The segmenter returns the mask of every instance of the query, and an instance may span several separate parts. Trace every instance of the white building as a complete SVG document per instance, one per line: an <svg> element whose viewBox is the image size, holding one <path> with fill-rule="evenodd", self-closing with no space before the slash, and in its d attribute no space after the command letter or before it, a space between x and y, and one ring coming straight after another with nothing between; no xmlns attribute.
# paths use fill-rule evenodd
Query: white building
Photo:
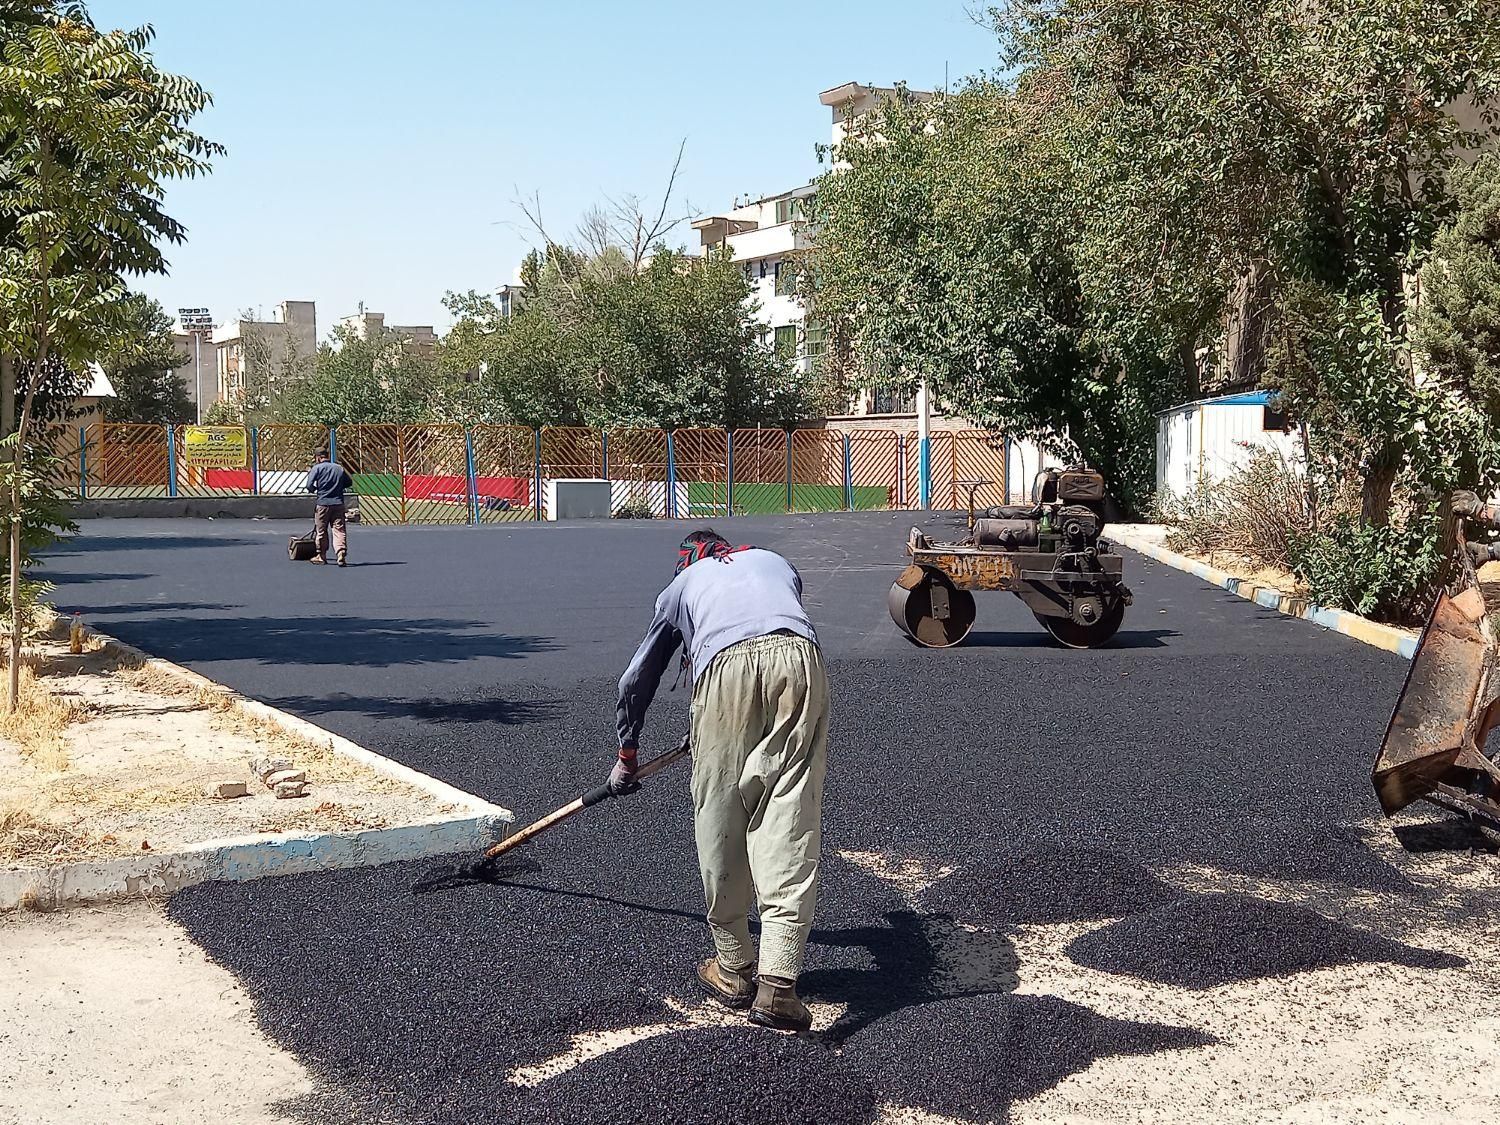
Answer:
<svg viewBox="0 0 1500 1125"><path fill-rule="evenodd" d="M277 308L275 319L266 321L237 318L214 329L212 337L216 352L217 398L234 402L243 401L247 382L258 377L257 364L268 368L263 374L271 381L299 370L309 369L316 357L317 339L315 301L283 301Z"/></svg>

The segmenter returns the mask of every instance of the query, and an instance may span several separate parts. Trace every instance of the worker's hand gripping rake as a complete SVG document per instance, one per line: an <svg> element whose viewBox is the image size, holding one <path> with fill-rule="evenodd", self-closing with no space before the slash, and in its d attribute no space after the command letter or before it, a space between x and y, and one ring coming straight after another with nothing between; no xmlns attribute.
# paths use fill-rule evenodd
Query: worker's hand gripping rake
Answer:
<svg viewBox="0 0 1500 1125"><path fill-rule="evenodd" d="M1421 798L1500 830L1500 772L1486 751L1486 739L1500 715L1496 701L1500 691L1500 647L1463 534L1462 521L1457 521L1455 559L1459 567L1451 587L1440 592L1425 624L1403 688L1373 767L1372 780L1385 813L1389 816Z"/></svg>

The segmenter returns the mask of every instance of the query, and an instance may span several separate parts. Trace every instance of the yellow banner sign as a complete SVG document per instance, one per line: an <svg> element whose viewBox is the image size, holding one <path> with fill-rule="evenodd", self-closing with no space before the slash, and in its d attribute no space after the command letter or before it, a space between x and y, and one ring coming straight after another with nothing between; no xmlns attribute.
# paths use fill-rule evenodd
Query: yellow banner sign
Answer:
<svg viewBox="0 0 1500 1125"><path fill-rule="evenodd" d="M247 465L247 432L243 427L185 426L181 459L189 466L219 468L239 468Z"/></svg>

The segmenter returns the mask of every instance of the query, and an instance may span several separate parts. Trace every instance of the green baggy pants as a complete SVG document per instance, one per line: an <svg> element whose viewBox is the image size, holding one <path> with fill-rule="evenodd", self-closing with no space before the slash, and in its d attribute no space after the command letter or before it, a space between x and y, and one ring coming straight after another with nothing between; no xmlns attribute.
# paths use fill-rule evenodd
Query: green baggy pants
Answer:
<svg viewBox="0 0 1500 1125"><path fill-rule="evenodd" d="M819 647L801 636L779 633L740 642L718 654L694 686L691 721L695 834L710 926L720 964L733 970L757 961L747 921L752 902L758 899L762 928L759 973L795 980L800 971L816 904L829 712L828 684Z"/></svg>

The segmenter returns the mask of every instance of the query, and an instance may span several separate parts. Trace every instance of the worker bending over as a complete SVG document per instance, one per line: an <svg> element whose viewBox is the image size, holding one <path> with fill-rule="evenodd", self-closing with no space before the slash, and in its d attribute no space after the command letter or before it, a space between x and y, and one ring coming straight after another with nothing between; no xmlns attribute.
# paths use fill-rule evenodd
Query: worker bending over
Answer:
<svg viewBox="0 0 1500 1125"><path fill-rule="evenodd" d="M788 561L770 550L732 545L707 528L690 534L680 546L676 577L657 598L651 626L619 684L618 723L620 750L608 784L616 796L636 790L637 744L647 709L680 644L694 680L691 706L692 784L695 836L715 954L697 966L697 978L708 994L733 1009L749 1008L752 1022L781 1030L808 1031L812 1016L795 991L816 904L829 707L828 686L816 633L801 603L801 579ZM758 896L761 928L758 968L748 924L749 909Z"/></svg>

